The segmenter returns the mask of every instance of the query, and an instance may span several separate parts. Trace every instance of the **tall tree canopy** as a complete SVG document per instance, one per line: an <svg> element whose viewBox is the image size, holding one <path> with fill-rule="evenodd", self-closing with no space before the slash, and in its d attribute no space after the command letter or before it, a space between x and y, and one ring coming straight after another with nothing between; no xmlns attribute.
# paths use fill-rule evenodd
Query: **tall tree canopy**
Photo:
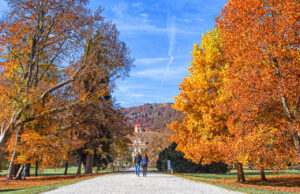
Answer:
<svg viewBox="0 0 300 194"><path fill-rule="evenodd" d="M170 125L171 129L177 132L171 139L178 144L177 150L182 151L185 155L185 157L195 162L202 162L208 164L214 161L220 161L226 153L224 143L227 134L226 119L226 115L215 108L220 94L218 93L222 86L224 63L225 61L222 55L220 41L219 42L220 34L215 28L214 30L207 32L203 37L200 45L195 45L192 53L193 57L193 60L189 69L189 76L185 77L179 89L183 91L175 99L175 105L172 107L177 110L181 111L187 115L183 122L181 123L176 122Z"/></svg>
<svg viewBox="0 0 300 194"><path fill-rule="evenodd" d="M0 24L0 92L1 96L0 101L1 111L0 121L2 125L0 140L0 160L2 159L8 140L10 140L8 146L11 156L11 168L16 155L23 156L23 161L30 161L41 152L45 154L50 153L59 147L64 147L61 159L67 158L67 154L73 148L84 144L84 142L75 142L71 139L81 131L76 132L79 126L90 124L92 117L103 122L103 112L105 106L114 107L110 95L114 85L114 80L122 76L127 76L133 61L130 57L130 53L124 42L120 41L118 37L118 32L115 25L103 20L100 7L96 12L86 8L87 0L29 0L23 1L8 0L11 12ZM20 152L16 152L18 143L25 145ZM30 137L36 142L40 149L29 143ZM47 141L49 145L49 150L44 147ZM30 157L29 150L36 150ZM44 164L56 164L48 161ZM51 158L48 154L43 158ZM26 152L27 145L27 156L22 150Z"/></svg>
<svg viewBox="0 0 300 194"><path fill-rule="evenodd" d="M218 27L221 32L221 40L225 57L229 64L226 74L228 81L225 88L233 94L233 105L231 106L243 122L241 126L243 129L255 126L259 120L261 130L263 130L262 137L266 137L268 134L273 133L282 136L277 138L273 137L269 141L281 139L289 148L286 154L297 154L297 161L300 171L300 162L299 117L300 83L299 79L300 75L300 70L299 66L300 62L299 45L300 41L299 30L299 16L300 6L298 1L294 0L247 0L243 1L235 0L230 0L224 8L218 21ZM294 145L288 144L289 139L293 139ZM273 143L269 143L271 147Z"/></svg>
<svg viewBox="0 0 300 194"><path fill-rule="evenodd" d="M171 139L178 144L177 150L182 151L189 160L206 164L213 162L223 161L231 165L237 162L238 168L238 181L244 181L242 169L242 164L247 165L253 165L262 172L262 179L265 179L263 169L267 167L276 168L285 168L295 158L295 154L290 149L293 145L290 137L286 136L287 132L285 129L286 125L281 118L277 116L280 112L280 106L276 103L265 104L263 109L255 109L252 105L247 103L241 105L240 101L244 99L236 95L228 86L232 86L237 90L244 90L243 83L237 83L229 76L231 63L225 57L221 41L222 34L220 30L215 29L204 34L201 42L201 46L195 45L192 53L193 59L188 75L180 86L182 92L175 98L175 102L174 108L185 113L186 117L182 123L173 122L169 127L176 132Z"/></svg>

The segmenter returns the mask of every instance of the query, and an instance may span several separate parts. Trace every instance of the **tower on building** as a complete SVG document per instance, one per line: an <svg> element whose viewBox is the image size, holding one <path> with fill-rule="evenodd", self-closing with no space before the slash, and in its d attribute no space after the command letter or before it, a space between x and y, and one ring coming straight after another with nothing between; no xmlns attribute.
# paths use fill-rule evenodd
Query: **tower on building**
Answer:
<svg viewBox="0 0 300 194"><path fill-rule="evenodd" d="M139 116L138 114L138 119L136 124L135 127L135 133L139 132L143 132L143 129L141 125Z"/></svg>

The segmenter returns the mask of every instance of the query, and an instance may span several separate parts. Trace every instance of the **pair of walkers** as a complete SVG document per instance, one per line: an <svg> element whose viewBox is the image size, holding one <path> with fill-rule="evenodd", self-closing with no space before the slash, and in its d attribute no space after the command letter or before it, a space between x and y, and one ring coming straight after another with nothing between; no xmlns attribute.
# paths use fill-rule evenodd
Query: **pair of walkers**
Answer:
<svg viewBox="0 0 300 194"><path fill-rule="evenodd" d="M142 158L140 154L138 151L134 158L135 172L136 175L139 176L141 162L142 164L143 172L143 176L146 177L147 173L147 168L149 159L148 158L147 154L145 152Z"/></svg>

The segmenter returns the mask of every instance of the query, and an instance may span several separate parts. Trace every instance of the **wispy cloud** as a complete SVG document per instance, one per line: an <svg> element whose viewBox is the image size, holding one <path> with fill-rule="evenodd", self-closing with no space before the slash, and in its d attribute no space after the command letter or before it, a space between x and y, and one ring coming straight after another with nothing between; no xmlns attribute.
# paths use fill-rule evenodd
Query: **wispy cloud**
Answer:
<svg viewBox="0 0 300 194"><path fill-rule="evenodd" d="M144 6L143 3L139 2L135 2L131 4L137 12L140 12L144 10Z"/></svg>
<svg viewBox="0 0 300 194"><path fill-rule="evenodd" d="M150 25L150 24L143 22L145 21L140 19L142 18L137 18L139 19L134 19L137 21L125 22L121 21L117 21L117 25L119 30L123 32L125 31L129 32L133 32L144 31L154 33L165 33L167 30L164 28L160 28L154 25Z"/></svg>
<svg viewBox="0 0 300 194"><path fill-rule="evenodd" d="M148 18L149 15L145 13L142 13L139 15L145 18Z"/></svg>
<svg viewBox="0 0 300 194"><path fill-rule="evenodd" d="M145 88L149 88L152 89L152 88L148 86L150 85L142 84L130 84L127 82L123 83L123 81L121 85L120 83L117 88L117 90L123 93L125 93L129 92L131 93L130 91L133 90L135 91L140 90Z"/></svg>
<svg viewBox="0 0 300 194"><path fill-rule="evenodd" d="M149 65L161 62L164 62L169 60L169 58L157 57L159 58L138 58L135 60L135 64L138 65Z"/></svg>
<svg viewBox="0 0 300 194"><path fill-rule="evenodd" d="M121 1L117 4L109 8L113 11L115 17L113 19L116 24L120 32L134 33L143 32L161 34L169 34L169 27L171 27L174 17L168 18L168 22L170 21L171 26L164 27L160 27L154 24L153 25L153 21L155 24L156 22L150 19L149 15L150 14L145 11L144 6L142 3L136 3L128 4L127 2ZM199 33L197 33L192 31L181 29L177 29L176 33L180 34L184 34L195 35ZM136 14L131 14L134 13Z"/></svg>
<svg viewBox="0 0 300 194"><path fill-rule="evenodd" d="M142 104L146 102L151 102L151 95L157 88L151 84L150 85L147 83L134 83L127 81L119 83L116 89L118 93L114 93L114 96L120 97L127 100L117 100L123 105L121 106L127 107L133 104Z"/></svg>
<svg viewBox="0 0 300 194"><path fill-rule="evenodd" d="M168 33L169 29L167 28L161 28L154 25L152 25L148 23L146 23L144 19L142 20L141 18L137 18L135 22L134 21L128 22L124 22L119 20L115 20L117 24L119 30L123 32L125 31L128 32L134 32L132 33L139 32L158 33ZM192 35L196 35L200 34L198 32L188 31L181 29L177 29L176 32L178 34Z"/></svg>
<svg viewBox="0 0 300 194"><path fill-rule="evenodd" d="M120 1L120 2L112 7L111 6L112 11L116 14L116 16L120 18L125 18L123 17L127 16L128 8L129 7L128 3L124 2L125 1Z"/></svg>
<svg viewBox="0 0 300 194"><path fill-rule="evenodd" d="M131 93L130 95L135 98L139 98L145 96L143 94L139 93Z"/></svg>
<svg viewBox="0 0 300 194"><path fill-rule="evenodd" d="M135 72L134 71L131 75L134 77L140 77L153 79L160 80L164 79L164 80L168 79L173 79L180 78L185 76L187 71L187 67L185 66L182 66L170 69L169 70L167 78L166 76L167 68L155 68L147 69Z"/></svg>

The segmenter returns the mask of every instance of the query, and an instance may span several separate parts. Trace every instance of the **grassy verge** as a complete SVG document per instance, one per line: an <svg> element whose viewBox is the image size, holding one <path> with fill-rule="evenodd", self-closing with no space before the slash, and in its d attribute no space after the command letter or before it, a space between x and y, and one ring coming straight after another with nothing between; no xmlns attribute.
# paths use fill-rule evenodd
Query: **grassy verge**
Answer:
<svg viewBox="0 0 300 194"><path fill-rule="evenodd" d="M175 174L178 176L189 179L195 181L203 182L215 185L227 189L247 193L300 193L300 175L298 171L292 170L284 171L286 172L275 173L271 171L266 171L268 181L260 181L259 171L254 170L246 170L245 173L246 179L246 183L236 183L236 171L232 171L228 173L224 174L216 174L194 173L189 173Z"/></svg>
<svg viewBox="0 0 300 194"><path fill-rule="evenodd" d="M73 184L80 181L81 180L85 180L86 179L80 179L80 180L74 180L65 182L50 184L48 185L44 185L33 187L28 188L24 189L20 189L8 191L4 191L3 193L16 194L24 194L22 193L31 194L37 194L37 193L49 191L55 189L59 187L64 186L71 184ZM85 178L88 179L90 178Z"/></svg>
<svg viewBox="0 0 300 194"><path fill-rule="evenodd" d="M146 169L153 171L158 171L156 167L149 167Z"/></svg>
<svg viewBox="0 0 300 194"><path fill-rule="evenodd" d="M33 176L29 177L24 181L20 180L15 180L7 181L5 177L4 176L0 177L0 192L9 193L38 193L50 190L57 188L61 186L72 184L77 182L83 180L89 179L94 177L103 175L111 173L113 173L113 171L108 169L108 170L103 171L90 175L76 175L75 172L76 172L71 169L70 175L62 175L64 170L60 169L45 169L41 175L37 177Z"/></svg>
<svg viewBox="0 0 300 194"><path fill-rule="evenodd" d="M64 175L64 168L47 168L38 171L38 176L53 176ZM70 166L68 169L68 175L76 175L77 171L77 167L75 166ZM6 176L7 174L7 170L1 170L0 172L0 176ZM31 176L35 176L35 168L31 168L30 171ZM113 171L113 169L107 169L100 171L101 172L109 172ZM96 171L96 168L94 168L93 171L94 173L98 173ZM120 169L119 170L123 170L127 168L118 168ZM81 172L84 172L84 168L83 169L82 167ZM114 170L117 171L118 169L116 167Z"/></svg>

